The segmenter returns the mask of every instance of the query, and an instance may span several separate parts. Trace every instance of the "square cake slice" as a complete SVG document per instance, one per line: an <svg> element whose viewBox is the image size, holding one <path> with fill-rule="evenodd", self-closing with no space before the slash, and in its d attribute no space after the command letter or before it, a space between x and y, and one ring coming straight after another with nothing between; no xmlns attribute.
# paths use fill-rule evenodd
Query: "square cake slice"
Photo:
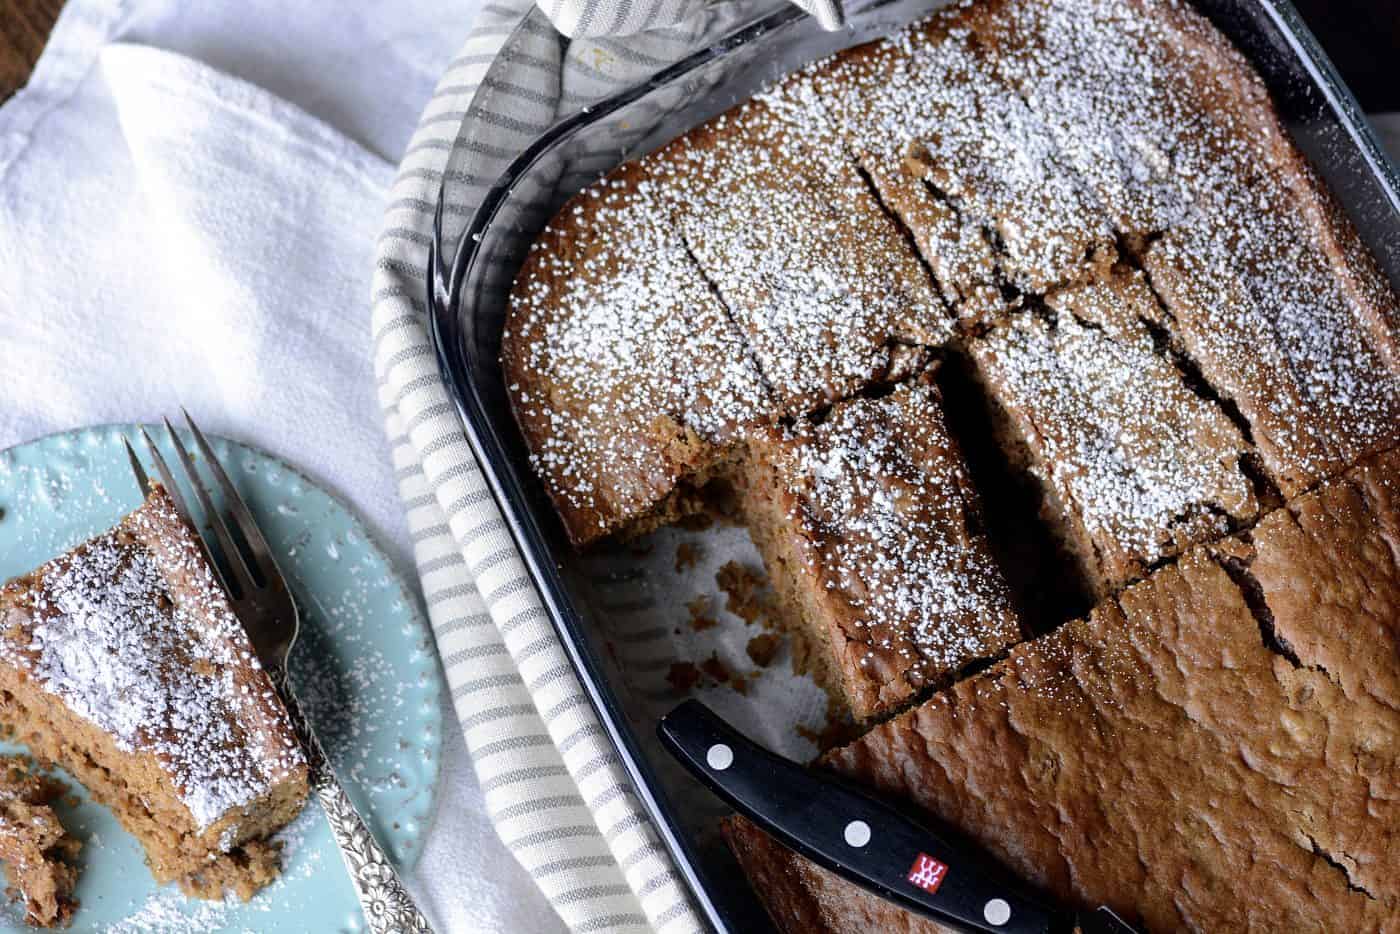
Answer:
<svg viewBox="0 0 1400 934"><path fill-rule="evenodd" d="M690 509L687 499L747 425L774 416L776 405L751 352L692 257L646 163L631 163L573 199L534 245L516 281L503 340L502 363L514 414L530 449L532 462L576 546L613 534L636 533L679 517Z"/></svg>
<svg viewBox="0 0 1400 934"><path fill-rule="evenodd" d="M1100 595L1106 595L1193 543L1217 539L1256 515L1259 503L1241 462L1250 450L1240 431L1218 404L1195 393L1175 365L1155 344L1147 323L1160 316L1160 307L1138 271L1120 267L1099 280L1049 295L1049 314L1026 314L970 343L986 392L1006 415L1001 429L1008 448L1042 484L1051 516Z"/></svg>
<svg viewBox="0 0 1400 934"><path fill-rule="evenodd" d="M1400 649L1400 510L1400 454L1374 459L1264 518L1249 535L1193 549L1076 622L1012 650L1008 659L827 755L824 764L880 793L916 806L970 836L1019 874L1068 906L1107 904L1145 931L1391 931L1400 906L1400 709L1393 661ZM772 887L762 893L776 919L799 918L789 931L936 930L891 905L860 897L854 888L790 857L754 871ZM752 826L736 821L726 831L746 866L767 850Z"/></svg>
<svg viewBox="0 0 1400 934"><path fill-rule="evenodd" d="M67 789L61 781L37 772L23 756L2 756L0 760L0 857L11 895L23 903L26 923L39 927L55 927L67 924L77 904L72 897L78 873L74 862L82 843L66 831L54 810L53 803L65 795Z"/></svg>
<svg viewBox="0 0 1400 934"><path fill-rule="evenodd" d="M179 879L188 893L220 898L226 886L245 898L276 875L277 853L267 838L299 812L308 793L307 765L286 712L189 526L179 516L168 494L156 487L145 503L115 527L4 586L0 593L0 718L39 760L58 764L80 781L143 845L151 872L160 883Z"/></svg>
<svg viewBox="0 0 1400 934"><path fill-rule="evenodd" d="M907 27L889 38L847 50L814 70L808 79L849 148L880 188L884 200L900 213L928 254L930 266L965 270L951 282L983 288L1004 279L1021 290L1042 294L1053 287L1080 280L1093 257L1111 252L1114 236L1109 221L1093 196L1055 147L1050 130L1016 90L1000 78L966 23L974 8L961 3ZM995 269L986 268L986 254L958 234L952 242L962 244L961 252L940 256L947 245L947 208L963 223L978 225L995 256ZM923 230L923 220L934 220L938 226Z"/></svg>
<svg viewBox="0 0 1400 934"><path fill-rule="evenodd" d="M809 139L835 140L867 180L882 205L897 218L914 245L962 331L995 321L1012 307L1011 290L1002 271L988 231L961 210L956 203L924 177L924 167L911 160L896 160L876 145L870 134L848 132L841 117L849 117L850 74L874 65L857 57L853 62L841 58L792 74L760 98L785 125Z"/></svg>
<svg viewBox="0 0 1400 934"><path fill-rule="evenodd" d="M954 317L896 222L888 216L838 140L757 98L688 133L650 159L653 173L670 173L662 187L688 245L744 336L785 414L796 416L850 395L872 382L893 381L907 375L901 345L933 346L944 343L953 333Z"/></svg>
<svg viewBox="0 0 1400 934"><path fill-rule="evenodd" d="M791 619L788 629L816 644L815 657L826 660L825 684L860 722L890 711L972 662L994 656L1023 637L1010 592L983 530L979 502L957 445L945 425L939 393L926 374L878 398L857 398L838 404L821 421L803 419L752 441L740 485L741 509Z"/></svg>
<svg viewBox="0 0 1400 934"><path fill-rule="evenodd" d="M1395 295L1374 281L1374 267L1353 245L1355 268L1319 249L1319 233L1303 224L1307 218L1269 175L1262 177L1255 191L1222 190L1195 222L1171 231L1148 249L1143 264L1168 308L1173 335L1222 397L1232 400L1250 426L1265 467L1285 496L1294 496L1343 471L1367 456L1400 444L1400 336Z"/></svg>

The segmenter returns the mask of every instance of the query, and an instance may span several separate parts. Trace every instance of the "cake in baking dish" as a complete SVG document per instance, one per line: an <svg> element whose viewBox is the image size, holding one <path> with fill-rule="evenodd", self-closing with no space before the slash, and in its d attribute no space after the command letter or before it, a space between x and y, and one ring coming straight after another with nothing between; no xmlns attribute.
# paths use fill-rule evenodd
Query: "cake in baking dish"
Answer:
<svg viewBox="0 0 1400 934"><path fill-rule="evenodd" d="M516 279L501 352L513 407L540 477L576 546L625 537L707 507L706 485L721 482L760 548L792 629L817 649L829 689L867 733L827 764L934 811L1066 900L1109 902L1154 930L1319 929L1333 906L1343 930L1379 930L1400 908L1391 814L1400 713L1382 694L1395 678L1396 548L1387 499L1400 440L1400 303L1332 198L1289 139L1259 79L1225 39L1181 0L968 0L881 39L820 61L579 194L551 222ZM790 857L779 872L775 845L734 824L730 838L786 930L902 929L913 925ZM1048 552L1082 602L1045 607L1027 587L1028 551ZM1012 505L1042 548L1000 520Z"/></svg>
<svg viewBox="0 0 1400 934"><path fill-rule="evenodd" d="M1198 547L1053 633L1015 648L1007 659L824 756L824 766L962 829L1013 870L1062 902L1086 908L1107 904L1148 931L1393 931L1400 897L1395 869L1400 863L1400 678L1395 661L1400 650L1400 453L1378 456L1265 516L1249 534ZM725 832L779 925L790 931L940 931L785 851L746 821L730 821Z"/></svg>
<svg viewBox="0 0 1400 934"><path fill-rule="evenodd" d="M40 760L55 763L79 780L144 847L149 868L159 883L178 880L187 893L214 899L232 892L245 899L277 875L278 847L268 838L298 813L308 793L306 762L287 715L190 528L178 514L168 494L156 486L145 503L115 527L0 589L0 721Z"/></svg>

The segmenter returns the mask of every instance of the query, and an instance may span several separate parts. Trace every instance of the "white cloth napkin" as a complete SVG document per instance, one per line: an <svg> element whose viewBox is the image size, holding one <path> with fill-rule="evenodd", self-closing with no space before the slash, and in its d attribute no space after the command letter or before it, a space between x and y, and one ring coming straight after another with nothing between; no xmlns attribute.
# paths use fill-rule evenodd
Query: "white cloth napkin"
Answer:
<svg viewBox="0 0 1400 934"><path fill-rule="evenodd" d="M394 166L382 156L401 152L424 100L471 24L474 4L459 2L282 4L273 0L200 3L69 0L30 85L0 109L0 442L1 448L60 430L107 421L151 420L187 405L207 428L249 441L295 462L354 505L410 576L410 548L374 389L367 304L373 249ZM560 922L493 832L459 731L448 728L437 815L410 882L440 931L558 931Z"/></svg>

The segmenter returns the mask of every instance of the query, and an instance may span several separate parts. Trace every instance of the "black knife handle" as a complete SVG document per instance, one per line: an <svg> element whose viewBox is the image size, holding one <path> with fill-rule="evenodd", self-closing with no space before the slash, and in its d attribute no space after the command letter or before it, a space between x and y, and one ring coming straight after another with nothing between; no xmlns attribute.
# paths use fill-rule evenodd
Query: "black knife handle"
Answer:
<svg viewBox="0 0 1400 934"><path fill-rule="evenodd" d="M1007 875L868 795L772 753L744 737L696 699L684 701L661 721L657 731L664 745L704 783L745 816L806 858L908 909L960 929L997 934L1046 934L1067 930L1073 925L1007 885Z"/></svg>

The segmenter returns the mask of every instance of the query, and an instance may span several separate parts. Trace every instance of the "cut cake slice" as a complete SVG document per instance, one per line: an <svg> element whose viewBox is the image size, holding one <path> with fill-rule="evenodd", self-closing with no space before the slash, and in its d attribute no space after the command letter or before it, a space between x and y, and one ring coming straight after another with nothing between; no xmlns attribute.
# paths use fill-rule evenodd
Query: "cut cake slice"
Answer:
<svg viewBox="0 0 1400 934"><path fill-rule="evenodd" d="M0 718L39 760L58 764L79 780L143 844L150 869L160 883L179 879L188 894L220 898L226 886L245 899L277 875L277 850L266 838L298 814L308 793L306 762L286 713L189 526L180 518L168 494L156 487L144 504L116 526L0 589Z"/></svg>
<svg viewBox="0 0 1400 934"><path fill-rule="evenodd" d="M743 514L799 637L813 640L826 666L824 682L859 722L891 711L975 661L996 656L1023 637L1011 593L984 532L979 501L957 445L945 425L940 394L927 373L877 398L858 397L835 405L822 420L803 419L753 440L737 480Z"/></svg>
<svg viewBox="0 0 1400 934"><path fill-rule="evenodd" d="M970 349L988 393L1004 414L999 427L1006 445L1043 485L1052 522L1061 526L1087 577L1101 597L1142 576L1152 566L1193 544L1219 538L1256 516L1259 505L1242 461L1252 449L1221 407L1195 393L1172 362L1157 348L1147 324L1161 313L1140 272L1120 267L1101 279L1049 295L1050 317L1027 313L973 341Z"/></svg>

